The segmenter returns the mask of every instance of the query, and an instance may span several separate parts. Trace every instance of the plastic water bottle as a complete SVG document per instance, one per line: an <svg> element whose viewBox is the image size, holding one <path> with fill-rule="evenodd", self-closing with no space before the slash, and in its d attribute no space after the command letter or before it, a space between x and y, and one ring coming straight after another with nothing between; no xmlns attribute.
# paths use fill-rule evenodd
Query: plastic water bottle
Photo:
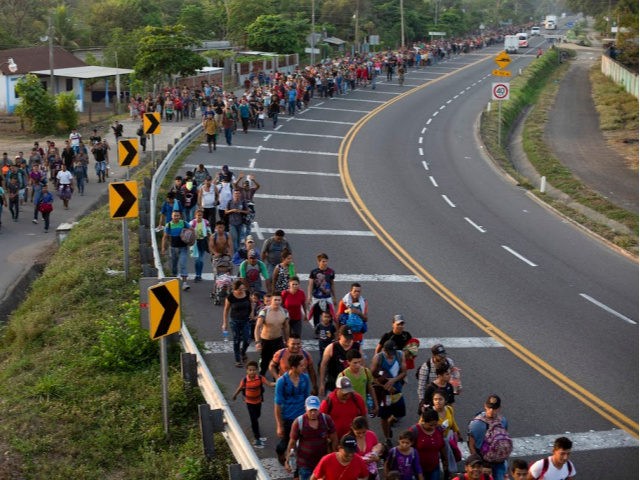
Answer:
<svg viewBox="0 0 640 480"><path fill-rule="evenodd" d="M224 342L228 342L229 340L229 334L228 330L223 330L223 340Z"/></svg>
<svg viewBox="0 0 640 480"><path fill-rule="evenodd" d="M368 394L367 393L366 400L368 412L369 417L373 418L374 416L374 407L375 405L372 396Z"/></svg>
<svg viewBox="0 0 640 480"><path fill-rule="evenodd" d="M288 461L289 463L290 468L292 472L295 472L297 468L296 454L294 449L291 449L290 452Z"/></svg>

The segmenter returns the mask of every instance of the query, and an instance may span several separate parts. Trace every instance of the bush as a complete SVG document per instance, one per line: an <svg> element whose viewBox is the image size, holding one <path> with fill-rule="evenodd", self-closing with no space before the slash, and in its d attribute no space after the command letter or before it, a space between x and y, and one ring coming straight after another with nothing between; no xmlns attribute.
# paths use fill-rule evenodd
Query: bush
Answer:
<svg viewBox="0 0 640 480"><path fill-rule="evenodd" d="M124 305L125 311L120 317L110 316L98 322L98 340L92 352L95 364L99 367L109 370L133 370L141 366L146 366L151 362L158 358L156 343L151 340L148 333L139 326L139 306L134 302L130 302Z"/></svg>
<svg viewBox="0 0 640 480"><path fill-rule="evenodd" d="M17 115L30 124L31 129L34 133L43 134L53 133L56 127L58 118L58 112L54 97L47 92L43 87L38 77L32 74L28 74L16 83L15 89L21 100L16 109Z"/></svg>
<svg viewBox="0 0 640 480"><path fill-rule="evenodd" d="M66 93L61 93L56 96L56 104L58 112L58 117L65 131L70 131L78 126L79 117L76 108L76 102L74 94L71 92L64 92Z"/></svg>

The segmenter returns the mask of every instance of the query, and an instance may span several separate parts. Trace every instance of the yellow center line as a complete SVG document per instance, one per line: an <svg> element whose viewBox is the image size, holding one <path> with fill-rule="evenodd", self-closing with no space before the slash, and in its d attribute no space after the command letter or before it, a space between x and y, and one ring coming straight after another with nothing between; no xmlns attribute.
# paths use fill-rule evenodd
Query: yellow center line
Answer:
<svg viewBox="0 0 640 480"><path fill-rule="evenodd" d="M385 247L404 265L424 282L430 288L457 311L488 335L500 342L518 358L581 402L618 427L638 438L638 423L572 380L494 325L462 300L440 282L421 265L386 231L369 210L356 189L351 177L348 165L348 157L352 143L361 129L375 116L394 103L413 93L441 80L489 59L493 55L487 55L480 60L465 66L455 72L449 73L418 87L412 89L373 110L357 122L347 134L340 145L339 154L339 169L343 188L347 196L366 225L378 238Z"/></svg>

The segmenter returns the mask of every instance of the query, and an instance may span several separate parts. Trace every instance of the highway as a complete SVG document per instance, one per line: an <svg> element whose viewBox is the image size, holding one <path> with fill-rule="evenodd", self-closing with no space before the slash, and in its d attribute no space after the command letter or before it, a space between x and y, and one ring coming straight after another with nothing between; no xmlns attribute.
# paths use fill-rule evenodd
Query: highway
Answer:
<svg viewBox="0 0 640 480"><path fill-rule="evenodd" d="M491 165L474 136L476 121L490 98L492 59L500 50L495 46L419 70L410 70L403 87L385 82L331 99L313 99L310 108L292 117L281 117L281 127L235 134L233 147L221 146L211 155L203 145L187 158L184 170L203 162L213 172L227 163L232 171L254 174L262 186L256 197L257 222L254 233L261 241L282 227L293 247L296 267L303 278L314 266L316 253L326 252L337 274L336 293L344 296L352 281L359 281L370 304L370 321L364 349L369 362L376 340L390 328L392 314L402 313L407 320L407 330L422 340L419 362L425 361L430 345L441 340L462 371L464 389L456 404L456 417L463 432L490 392L500 394L516 447L515 455L531 459L547 452L554 437L565 433L576 441L573 457L578 474L586 478L611 478L613 465L618 478L637 478L638 344L638 266L538 203ZM244 371L233 366L230 343L221 341L221 307L213 306L207 295L212 283L202 282L183 295L184 315L191 331L204 345L209 368L229 398ZM268 447L257 452L269 468L276 464L272 395L267 393L261 422ZM400 427L411 426L417 404L413 371L405 389L409 413ZM542 38L533 38L527 55L513 55L512 72L536 58L534 52ZM241 424L250 432L246 409L239 400L231 404ZM306 346L315 347L310 327L302 331ZM282 476L274 466L274 479Z"/></svg>

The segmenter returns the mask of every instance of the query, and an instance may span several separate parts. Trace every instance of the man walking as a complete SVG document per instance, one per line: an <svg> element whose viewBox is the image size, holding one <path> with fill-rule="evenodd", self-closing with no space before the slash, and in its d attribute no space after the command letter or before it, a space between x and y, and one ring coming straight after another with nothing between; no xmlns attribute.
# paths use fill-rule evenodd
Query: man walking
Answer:
<svg viewBox="0 0 640 480"><path fill-rule="evenodd" d="M527 480L562 480L575 477L576 473L575 467L569 459L572 447L572 441L566 437L560 437L555 440L552 455L543 459L537 461L530 466L528 473Z"/></svg>

